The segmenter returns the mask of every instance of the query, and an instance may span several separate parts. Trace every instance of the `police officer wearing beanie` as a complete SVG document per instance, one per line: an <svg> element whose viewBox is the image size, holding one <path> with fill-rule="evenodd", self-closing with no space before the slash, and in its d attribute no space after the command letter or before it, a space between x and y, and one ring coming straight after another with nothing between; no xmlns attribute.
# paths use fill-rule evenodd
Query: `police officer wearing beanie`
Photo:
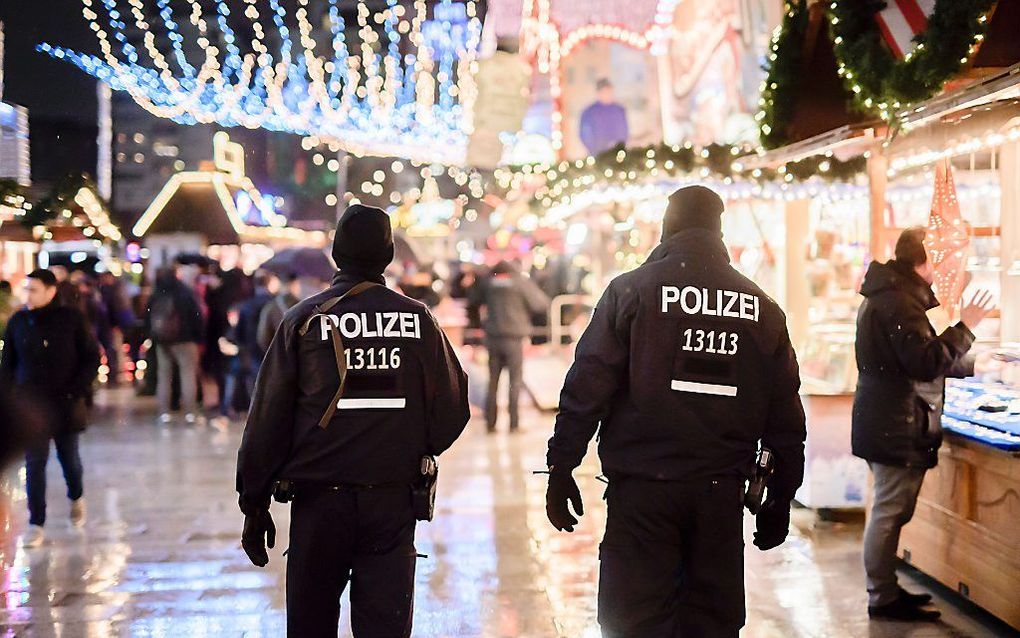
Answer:
<svg viewBox="0 0 1020 638"><path fill-rule="evenodd" d="M287 571L288 636L306 638L337 636L340 596L350 582L352 630L356 638L398 638L411 636L413 590L416 553L414 545L415 515L410 487L420 478L423 456L441 454L460 436L469 418L466 377L448 340L426 307L384 286L383 272L394 256L390 218L380 209L357 205L349 207L338 222L332 254L339 269L330 288L297 304L286 313L261 366L238 456L237 487L245 520L242 545L254 565L268 564L267 550L275 544L275 529L268 509L275 482L284 480L293 496Z"/></svg>
<svg viewBox="0 0 1020 638"><path fill-rule="evenodd" d="M712 191L699 185L680 189L670 197L664 220L662 241L642 266L611 281L582 337L562 391L555 429L548 448L547 516L555 528L572 532L583 509L579 490L570 472L580 464L592 437L599 431L598 451L609 485L606 494L608 513L605 535L600 548L599 621L606 638L735 638L744 623L742 496L759 444L770 449L777 459L766 505L757 516L754 544L763 551L779 546L788 534L791 501L803 477L805 425L799 394L799 371L782 310L759 287L732 267L721 235L722 200Z"/></svg>

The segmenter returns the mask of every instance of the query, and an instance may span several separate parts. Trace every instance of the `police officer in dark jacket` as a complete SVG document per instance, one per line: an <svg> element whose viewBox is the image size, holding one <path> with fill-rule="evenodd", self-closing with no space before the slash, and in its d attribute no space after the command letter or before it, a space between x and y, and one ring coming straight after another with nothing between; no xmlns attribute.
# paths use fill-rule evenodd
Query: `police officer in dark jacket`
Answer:
<svg viewBox="0 0 1020 638"><path fill-rule="evenodd" d="M898 586L896 575L896 553L901 527L911 520L925 472L935 466L942 437L941 419L945 376L965 377L974 374L974 358L967 354L974 340L972 330L990 309L991 296L982 292L961 313L961 321L937 335L925 313L939 305L931 287L934 272L923 245L925 229L920 227L904 230L897 242L894 259L886 263L871 262L860 290L865 299L858 310L856 352L859 377L853 408L852 437L853 454L867 460L874 477L874 496L864 539L864 558L869 590L869 616L905 620L936 620L940 613L919 608L932 598L926 594L910 594Z"/></svg>
<svg viewBox="0 0 1020 638"><path fill-rule="evenodd" d="M609 480L607 529L600 550L599 621L606 637L650 638L669 637L735 638L744 622L742 511L743 482L751 472L759 442L775 454L776 466L766 507L758 514L754 544L764 551L782 544L788 533L791 501L802 480L806 429L799 394L799 371L782 312L775 302L731 266L721 232L722 200L710 189L691 185L671 195L664 220L663 240L642 266L611 281L578 345L563 387L554 435L549 441L547 515L557 529L572 531L577 518L584 509L571 471L580 464L591 439L599 429L599 455Z"/></svg>
<svg viewBox="0 0 1020 638"><path fill-rule="evenodd" d="M26 546L35 547L44 542L43 527L47 519L46 494L46 471L52 438L67 486L67 495L71 502L71 516L73 524L84 525L83 469L79 449L79 435L86 428L88 413L86 402L97 374L100 361L99 347L84 316L77 309L61 305L58 299L58 281L50 270L38 269L29 274L27 281L27 306L13 315L6 328L3 351L0 355L0 387L13 390L24 407L38 416L45 429L30 441L26 451L26 487L31 525L26 540Z"/></svg>
<svg viewBox="0 0 1020 638"><path fill-rule="evenodd" d="M415 515L410 487L419 477L423 456L441 454L460 436L469 418L466 377L448 340L425 306L385 287L382 273L393 257L391 221L380 209L357 205L349 207L338 223L332 255L339 268L331 287L288 310L263 361L238 457L237 486L245 522L242 544L254 565L265 566L276 535L268 507L274 481L285 480L294 484L287 575L288 636L306 638L337 635L340 596L350 581L353 631L356 637L410 637L416 551L414 545ZM342 393L335 345L348 372Z"/></svg>

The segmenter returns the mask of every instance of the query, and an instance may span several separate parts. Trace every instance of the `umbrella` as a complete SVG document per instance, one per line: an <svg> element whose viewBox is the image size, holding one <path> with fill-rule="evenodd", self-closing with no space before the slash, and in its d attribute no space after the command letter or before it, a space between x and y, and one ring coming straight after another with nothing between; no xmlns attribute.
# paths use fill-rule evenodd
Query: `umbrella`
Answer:
<svg viewBox="0 0 1020 638"><path fill-rule="evenodd" d="M321 281L329 281L337 270L328 256L321 250L310 248L283 249L259 267L283 277L308 277L317 279Z"/></svg>
<svg viewBox="0 0 1020 638"><path fill-rule="evenodd" d="M175 262L180 265L196 265L202 267L206 267L216 262L210 258L199 253L190 252L188 253L179 253L174 259Z"/></svg>

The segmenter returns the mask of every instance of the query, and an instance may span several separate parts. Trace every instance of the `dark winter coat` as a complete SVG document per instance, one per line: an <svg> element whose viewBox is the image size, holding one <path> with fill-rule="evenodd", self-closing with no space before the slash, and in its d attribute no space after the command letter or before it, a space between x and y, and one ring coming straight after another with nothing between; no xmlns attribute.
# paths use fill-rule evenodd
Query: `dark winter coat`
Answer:
<svg viewBox="0 0 1020 638"><path fill-rule="evenodd" d="M805 418L799 395L800 375L783 314L778 305L730 265L728 253L718 232L694 229L680 232L658 246L642 266L613 280L598 304L591 321L577 345L575 360L565 380L547 460L550 466L569 470L580 464L592 436L599 430L598 452L607 476L635 476L657 480L683 481L722 476L748 476L759 442L774 451L778 465L769 489L777 500L791 500L803 478Z"/></svg>
<svg viewBox="0 0 1020 638"><path fill-rule="evenodd" d="M265 354L265 349L260 346L258 339L258 329L263 308L274 299L274 295L267 290L261 289L252 297L244 301L239 308L237 324L234 329L234 341L239 347L245 364L253 369L257 369Z"/></svg>
<svg viewBox="0 0 1020 638"><path fill-rule="evenodd" d="M532 315L548 311L550 300L534 282L515 271L513 272L495 272L480 285L481 300L487 311L484 327L486 337L530 337L532 333Z"/></svg>
<svg viewBox="0 0 1020 638"><path fill-rule="evenodd" d="M312 320L305 335L300 330L321 304L346 292L365 278L338 273L331 288L302 301L287 311L262 363L238 455L237 484L242 511L248 513L268 506L273 481L283 479L304 483L374 485L413 482L419 474L422 455L443 453L460 435L470 417L466 377L450 344L426 306L380 285L342 301ZM340 383L330 331L339 328L350 365L341 404L324 429L318 426ZM372 280L383 284L382 276Z"/></svg>
<svg viewBox="0 0 1020 638"><path fill-rule="evenodd" d="M204 343L205 323L199 303L195 293L182 282L173 277L158 282L148 304L146 315L147 326L151 326L153 309L159 307L163 299L169 299L173 304L180 319L180 329L178 338L170 343L161 343L154 335L153 340L159 345L172 345L176 343Z"/></svg>
<svg viewBox="0 0 1020 638"><path fill-rule="evenodd" d="M61 306L54 302L44 307L32 310L24 309L14 314L8 323L4 338L4 348L0 357L0 386L16 388L17 394L42 415L51 432L57 434L68 431L82 431L87 425L86 397L91 393L91 385L97 376L100 357L98 345L82 314L75 309Z"/></svg>
<svg viewBox="0 0 1020 638"><path fill-rule="evenodd" d="M937 336L925 313L939 305L931 288L912 268L893 261L885 263L872 262L860 290L865 299L858 312L856 346L856 354L859 377L853 408L852 448L855 455L869 461L896 466L931 468L937 464L937 452L942 440L941 418L944 400L944 381L946 376L968 377L973 374L973 358L966 354L974 340L974 335L961 321Z"/></svg>

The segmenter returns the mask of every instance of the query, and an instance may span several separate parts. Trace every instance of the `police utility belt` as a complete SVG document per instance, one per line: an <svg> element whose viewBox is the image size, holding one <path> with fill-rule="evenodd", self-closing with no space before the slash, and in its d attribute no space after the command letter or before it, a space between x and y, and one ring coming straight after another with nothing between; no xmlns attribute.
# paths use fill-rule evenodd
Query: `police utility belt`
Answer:
<svg viewBox="0 0 1020 638"><path fill-rule="evenodd" d="M433 456L427 454L421 458L418 476L410 486L414 511L416 519L422 521L431 521L434 515L435 499L438 477L438 464ZM403 487L407 483L353 484L303 483L285 480L281 480L274 483L273 496L278 502L286 503L303 493L326 491L344 492ZM318 423L319 428L327 428L335 413L339 402L342 397L348 372L342 339L338 330L330 330L330 334L339 377L339 386L332 400ZM299 333L303 336L307 333L314 319L324 314L345 299L358 295L379 284L372 282L360 282L342 295L327 300L320 304L302 326Z"/></svg>

